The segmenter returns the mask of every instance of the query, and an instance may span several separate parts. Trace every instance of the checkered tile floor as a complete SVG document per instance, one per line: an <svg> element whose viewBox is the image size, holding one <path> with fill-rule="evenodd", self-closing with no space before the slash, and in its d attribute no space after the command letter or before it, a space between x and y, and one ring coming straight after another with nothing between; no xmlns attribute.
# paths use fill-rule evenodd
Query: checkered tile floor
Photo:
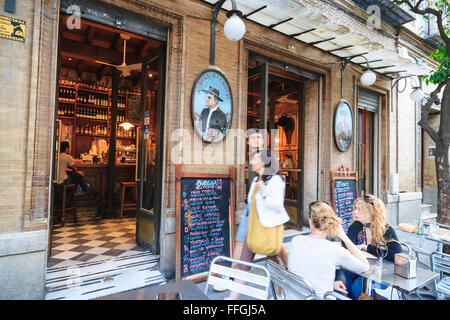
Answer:
<svg viewBox="0 0 450 320"><path fill-rule="evenodd" d="M135 218L127 219L106 219L83 225L76 224L60 228L55 228L53 231L51 256L48 262L48 268L65 267L82 263L100 261L134 254L147 251L136 244L135 234L136 222Z"/></svg>

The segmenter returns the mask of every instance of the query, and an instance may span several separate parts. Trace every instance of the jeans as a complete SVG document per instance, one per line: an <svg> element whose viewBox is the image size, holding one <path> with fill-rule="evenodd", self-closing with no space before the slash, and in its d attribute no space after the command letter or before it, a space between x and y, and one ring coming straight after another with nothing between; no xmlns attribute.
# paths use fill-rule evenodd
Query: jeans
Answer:
<svg viewBox="0 0 450 320"><path fill-rule="evenodd" d="M249 209L249 205L247 205L245 214L242 217L240 223L238 227L238 230L236 234L235 241L242 242L244 242L246 238L248 227L248 222L249 216L248 218Z"/></svg>
<svg viewBox="0 0 450 320"><path fill-rule="evenodd" d="M75 187L80 186L84 193L86 193L90 192L90 187L88 183L82 176L76 175L74 176L70 176L66 179L63 181L62 185L64 185L75 184L77 186ZM66 204L70 204L72 199L72 190L67 190L66 199Z"/></svg>
<svg viewBox="0 0 450 320"><path fill-rule="evenodd" d="M341 272L345 275L345 284L347 289L348 295L350 298L356 300L360 296L364 289L364 280L362 277L355 274L351 272L346 270L342 270ZM372 280L371 284L371 288L374 289L383 289L383 290L387 288L387 286L378 283ZM372 297L372 292L371 295Z"/></svg>

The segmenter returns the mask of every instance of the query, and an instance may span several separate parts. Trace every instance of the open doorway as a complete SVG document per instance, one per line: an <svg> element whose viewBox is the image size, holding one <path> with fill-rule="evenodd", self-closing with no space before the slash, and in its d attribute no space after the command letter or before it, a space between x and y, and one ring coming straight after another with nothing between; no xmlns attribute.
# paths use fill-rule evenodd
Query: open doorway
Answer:
<svg viewBox="0 0 450 320"><path fill-rule="evenodd" d="M286 183L285 204L286 209L291 218L287 226L295 229L302 230L303 224L303 175L302 171L304 154L304 101L305 97L304 84L305 78L300 75L284 70L276 65L263 58L250 56L248 74L247 128L267 129L266 144L278 161L282 175ZM247 191L249 186L247 180Z"/></svg>
<svg viewBox="0 0 450 320"><path fill-rule="evenodd" d="M52 205L50 224L48 268L55 272L70 267L91 266L108 260L123 261L129 257L135 259L131 264L142 266L149 261L148 256L156 257L158 251L160 202L162 183L162 138L166 58L166 42L143 36L124 27L118 28L82 17L79 29L69 29L67 22L68 16L62 13L60 17L59 36L59 56L57 94L56 126L54 142ZM82 180L88 183L88 190L83 189L65 170L67 165L81 172ZM69 155L74 163L62 164Z"/></svg>

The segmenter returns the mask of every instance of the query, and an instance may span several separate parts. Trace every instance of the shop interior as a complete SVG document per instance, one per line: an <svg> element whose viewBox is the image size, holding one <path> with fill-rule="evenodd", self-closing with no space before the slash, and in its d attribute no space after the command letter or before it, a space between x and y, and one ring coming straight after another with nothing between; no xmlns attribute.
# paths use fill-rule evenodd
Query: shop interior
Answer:
<svg viewBox="0 0 450 320"><path fill-rule="evenodd" d="M303 131L302 124L303 98L302 83L307 80L299 75L282 69L275 66L250 57L249 64L247 115L247 128L268 128L266 140L268 148L277 159L284 179L286 183L286 201L285 206L291 218L287 226L297 229L301 229L302 223L298 213L301 187L302 147L301 135ZM261 108L261 98L263 94L267 94L267 108L265 115ZM264 63L267 65L267 81L261 81L262 75L259 71ZM247 174L248 168L249 149L247 144ZM250 186L247 180L247 191ZM262 122L267 119L265 126Z"/></svg>
<svg viewBox="0 0 450 320"><path fill-rule="evenodd" d="M159 82L158 67L161 42L132 33L83 19L80 29L69 30L66 22L69 16L61 15L59 37L59 88L57 94L57 117L54 144L55 154L53 176L54 187L53 200L51 250L48 266L53 267L118 257L131 250L142 251L136 243L136 211L138 207L138 188L139 168L144 165L144 174L142 207L151 211L154 207L155 181L155 154L157 147L157 123L156 108ZM62 141L68 141L70 145L69 155L73 157L77 169L83 173L83 179L89 183L90 191L86 193L79 187L63 187L59 166ZM147 100L145 113L142 114L142 98L143 94ZM140 148L139 143L143 135L144 146ZM111 165L115 173L111 179ZM142 67L145 61L145 76ZM140 151L145 154L140 158ZM144 164L138 160L143 159Z"/></svg>

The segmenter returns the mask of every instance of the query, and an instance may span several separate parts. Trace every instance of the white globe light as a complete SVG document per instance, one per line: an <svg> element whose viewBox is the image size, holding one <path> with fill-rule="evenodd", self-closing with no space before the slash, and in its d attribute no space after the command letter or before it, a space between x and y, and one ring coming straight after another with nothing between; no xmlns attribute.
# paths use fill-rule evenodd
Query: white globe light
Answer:
<svg viewBox="0 0 450 320"><path fill-rule="evenodd" d="M374 84L376 80L376 75L373 71L369 70L365 71L361 77L361 82L363 86L370 86Z"/></svg>
<svg viewBox="0 0 450 320"><path fill-rule="evenodd" d="M119 126L123 128L124 128L124 130L128 131L130 129L134 127L134 125L128 122L122 122L124 123L120 123Z"/></svg>
<svg viewBox="0 0 450 320"><path fill-rule="evenodd" d="M246 31L244 22L243 22L241 18L235 14L234 14L225 22L224 27L224 32L227 38L232 41L239 41L244 35Z"/></svg>
<svg viewBox="0 0 450 320"><path fill-rule="evenodd" d="M419 102L423 99L424 95L424 94L420 88L415 88L410 95L411 100L413 100L415 102Z"/></svg>

